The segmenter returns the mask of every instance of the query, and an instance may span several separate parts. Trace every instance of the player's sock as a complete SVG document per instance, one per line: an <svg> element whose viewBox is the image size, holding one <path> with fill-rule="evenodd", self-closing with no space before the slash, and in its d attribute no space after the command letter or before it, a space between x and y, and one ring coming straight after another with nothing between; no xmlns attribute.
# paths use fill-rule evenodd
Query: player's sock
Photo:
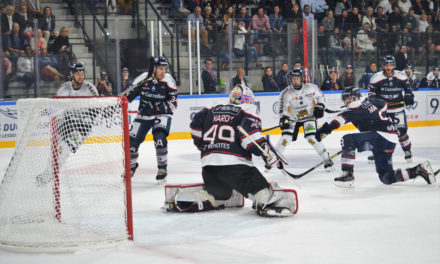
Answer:
<svg viewBox="0 0 440 264"><path fill-rule="evenodd" d="M339 187L351 188L354 187L354 176L352 171L343 171L341 176L339 177L334 178L334 184Z"/></svg>
<svg viewBox="0 0 440 264"><path fill-rule="evenodd" d="M409 150L408 150L404 152L405 154L405 159L407 162L408 163L412 163L412 152Z"/></svg>

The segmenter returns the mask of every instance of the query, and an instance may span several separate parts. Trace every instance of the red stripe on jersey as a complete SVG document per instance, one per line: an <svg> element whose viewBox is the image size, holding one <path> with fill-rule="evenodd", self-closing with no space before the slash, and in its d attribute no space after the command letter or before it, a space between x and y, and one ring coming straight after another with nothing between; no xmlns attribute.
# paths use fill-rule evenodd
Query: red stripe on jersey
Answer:
<svg viewBox="0 0 440 264"><path fill-rule="evenodd" d="M341 158L350 159L355 159L355 156L345 156L343 154Z"/></svg>
<svg viewBox="0 0 440 264"><path fill-rule="evenodd" d="M191 125L190 124L190 128L194 130L201 131L203 130L201 129L195 128Z"/></svg>
<svg viewBox="0 0 440 264"><path fill-rule="evenodd" d="M251 158L238 154L230 152L223 151L219 151L215 150L213 151L211 151L204 154L201 156L203 157L210 154L214 153L225 154L232 155L244 158L250 161L251 161Z"/></svg>

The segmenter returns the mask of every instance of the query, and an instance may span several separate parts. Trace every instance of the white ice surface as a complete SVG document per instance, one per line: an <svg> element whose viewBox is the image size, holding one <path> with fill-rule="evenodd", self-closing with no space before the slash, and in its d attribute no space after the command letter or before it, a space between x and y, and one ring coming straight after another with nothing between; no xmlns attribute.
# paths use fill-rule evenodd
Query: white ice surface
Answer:
<svg viewBox="0 0 440 264"><path fill-rule="evenodd" d="M74 253L54 254L41 253L35 254L14 253L0 250L0 263L45 263L73 263L218 263L351 263L440 263L440 189L438 184L429 187L421 178L388 186L380 182L373 165L366 162L368 153L358 153L355 170L355 189L344 189L334 186L332 179L340 174L340 158L335 159L336 171L326 172L320 168L299 180L293 182L276 170L264 174L269 181L277 181L283 188L296 188L299 198L299 210L297 215L288 218L276 219L258 217L250 207L251 203L247 200L245 208L190 214L167 213L160 210L164 200L163 186L155 184L156 165L155 154L152 142L145 142L140 149L140 166L133 180L134 231L135 238L133 243L126 243L114 248L96 250L84 249ZM190 183L201 182L201 170L198 152L191 141L169 141L169 170L168 183ZM400 146L395 147L394 168L410 167L428 158L435 170L440 168L440 126L423 128L410 128L409 133L413 144L414 164L406 164ZM285 153L290 162L289 171L300 173L320 161L316 153L304 140L301 133L298 141L291 144ZM343 132L336 132L323 141L332 154L339 150L339 141ZM0 153L0 173L3 175L13 151L2 149ZM256 164L262 170L263 163L256 158ZM279 137L273 136L272 141L276 142Z"/></svg>

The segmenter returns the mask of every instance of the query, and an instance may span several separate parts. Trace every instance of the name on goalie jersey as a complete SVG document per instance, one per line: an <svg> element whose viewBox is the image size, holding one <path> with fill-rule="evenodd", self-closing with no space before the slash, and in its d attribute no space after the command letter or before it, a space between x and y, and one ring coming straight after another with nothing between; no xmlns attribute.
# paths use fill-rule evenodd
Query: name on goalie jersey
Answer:
<svg viewBox="0 0 440 264"><path fill-rule="evenodd" d="M207 149L209 150L210 149L230 149L230 144L228 143L214 143L216 144L211 144L207 145Z"/></svg>
<svg viewBox="0 0 440 264"><path fill-rule="evenodd" d="M228 115L214 115L213 118L213 122L223 122L228 123L232 121L235 117Z"/></svg>

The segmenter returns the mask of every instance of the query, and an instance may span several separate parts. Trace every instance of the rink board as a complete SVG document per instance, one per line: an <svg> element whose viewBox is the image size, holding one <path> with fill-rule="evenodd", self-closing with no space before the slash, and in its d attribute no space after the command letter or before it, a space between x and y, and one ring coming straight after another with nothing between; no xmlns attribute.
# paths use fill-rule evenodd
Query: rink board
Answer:
<svg viewBox="0 0 440 264"><path fill-rule="evenodd" d="M210 107L217 104L228 102L228 94L217 94L215 95L183 95L179 96L178 107L173 116L171 131L168 139L172 140L179 139L191 139L189 125L193 116L199 111L205 107ZM415 96L415 105L406 107L406 115L409 127L437 126L440 125L440 89L423 88L414 92ZM17 117L16 102L0 102L0 148L13 148L15 145L15 140L17 129ZM264 128L272 127L277 125L279 120L278 111L279 107L278 104L279 92L273 93L255 93L256 101L263 124ZM325 91L326 107L332 110L340 110L342 105L341 96L341 91ZM130 117L130 121L134 120L140 100L138 98L129 105ZM317 122L320 125L327 121L331 121L337 114L327 114ZM341 130L354 130L354 126L350 124L339 129ZM274 129L270 134L279 134L282 132L278 129ZM151 133L146 138L147 141L152 140ZM362 90L363 95L366 95L367 90Z"/></svg>

